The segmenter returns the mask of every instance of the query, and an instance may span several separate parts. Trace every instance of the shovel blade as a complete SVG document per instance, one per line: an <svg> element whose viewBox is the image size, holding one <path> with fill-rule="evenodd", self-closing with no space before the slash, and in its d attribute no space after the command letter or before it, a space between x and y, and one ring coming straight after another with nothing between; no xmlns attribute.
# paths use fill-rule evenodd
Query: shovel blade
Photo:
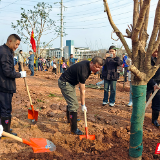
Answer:
<svg viewBox="0 0 160 160"><path fill-rule="evenodd" d="M56 146L50 141L46 139L42 138L30 138L30 142L26 140L23 139L23 143L24 143L32 147L34 153L49 152L55 151L56 150Z"/></svg>
<svg viewBox="0 0 160 160"><path fill-rule="evenodd" d="M31 119L37 121L38 119L38 111L33 110L35 111L33 112L32 110L28 109L28 119Z"/></svg>
<svg viewBox="0 0 160 160"><path fill-rule="evenodd" d="M80 135L79 137L81 141L83 138L91 140L95 140L95 135Z"/></svg>

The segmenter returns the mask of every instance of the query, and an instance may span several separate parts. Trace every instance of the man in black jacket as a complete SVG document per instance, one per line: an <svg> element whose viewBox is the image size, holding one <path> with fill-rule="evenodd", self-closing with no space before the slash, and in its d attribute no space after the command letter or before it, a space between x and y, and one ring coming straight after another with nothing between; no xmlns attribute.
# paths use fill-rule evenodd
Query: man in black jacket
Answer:
<svg viewBox="0 0 160 160"><path fill-rule="evenodd" d="M160 90L159 90L155 96L154 97L152 101L152 124L156 126L157 127L159 127L160 126L157 121L159 116L160 106ZM147 85L147 91L146 100L148 101L150 94L154 92L153 91L160 88L158 85L160 84L160 67L155 74L150 80ZM157 49L152 55L151 60L151 65L154 66L156 62L157 58L157 51L158 53Z"/></svg>
<svg viewBox="0 0 160 160"><path fill-rule="evenodd" d="M20 44L21 39L20 38L19 36L15 34L12 34L8 37L7 42L7 43L1 46L0 47L0 117L1 123L5 132L10 132L11 116L12 107L11 105L13 93L17 92L16 91L16 87L15 78L19 78L22 77L21 71L20 73L15 71L14 67L14 63L13 59L14 51L17 49Z"/></svg>

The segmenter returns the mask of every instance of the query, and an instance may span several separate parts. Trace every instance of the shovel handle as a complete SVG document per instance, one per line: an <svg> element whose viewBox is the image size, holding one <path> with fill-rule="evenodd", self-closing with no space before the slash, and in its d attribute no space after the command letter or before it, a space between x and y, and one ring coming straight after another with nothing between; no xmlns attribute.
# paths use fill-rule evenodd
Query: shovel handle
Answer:
<svg viewBox="0 0 160 160"><path fill-rule="evenodd" d="M87 121L86 110L84 110L84 116L85 124L85 128L87 128Z"/></svg>
<svg viewBox="0 0 160 160"><path fill-rule="evenodd" d="M23 77L24 81L27 91L30 102L30 103L32 107L32 102L29 90L26 80L25 76L24 79ZM22 71L24 71L23 64L22 62L21 65Z"/></svg>
<svg viewBox="0 0 160 160"><path fill-rule="evenodd" d="M18 137L4 131L3 131L2 135L16 140L20 142L23 142L22 138Z"/></svg>
<svg viewBox="0 0 160 160"><path fill-rule="evenodd" d="M160 89L156 89L149 99L146 104L145 109L146 110L148 106L158 91Z"/></svg>

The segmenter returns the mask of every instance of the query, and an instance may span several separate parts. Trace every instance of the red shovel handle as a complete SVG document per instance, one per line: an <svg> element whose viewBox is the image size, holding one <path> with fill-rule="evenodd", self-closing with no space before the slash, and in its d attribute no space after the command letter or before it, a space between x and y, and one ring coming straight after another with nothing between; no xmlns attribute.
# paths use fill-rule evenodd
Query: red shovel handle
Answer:
<svg viewBox="0 0 160 160"><path fill-rule="evenodd" d="M86 137L87 140L88 138L88 127L85 127Z"/></svg>
<svg viewBox="0 0 160 160"><path fill-rule="evenodd" d="M34 116L34 108L32 104L31 107L33 114Z"/></svg>

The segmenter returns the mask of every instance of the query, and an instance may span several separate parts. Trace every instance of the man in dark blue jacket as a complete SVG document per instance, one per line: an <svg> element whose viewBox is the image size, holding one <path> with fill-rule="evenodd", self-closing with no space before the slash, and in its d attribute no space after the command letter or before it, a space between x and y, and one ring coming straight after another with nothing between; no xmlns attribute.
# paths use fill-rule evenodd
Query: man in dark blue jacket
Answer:
<svg viewBox="0 0 160 160"><path fill-rule="evenodd" d="M34 55L32 51L29 51L30 57L28 58L29 60L29 68L31 71L31 75L29 76L34 76Z"/></svg>
<svg viewBox="0 0 160 160"><path fill-rule="evenodd" d="M21 73L15 71L14 67L14 63L13 58L14 52L18 47L20 43L21 40L19 36L15 34L13 34L9 36L7 40L7 43L1 46L0 47L0 117L1 123L5 132L10 132L11 116L12 107L11 105L13 93L17 92L16 91L16 87L15 78L19 78L21 77Z"/></svg>

